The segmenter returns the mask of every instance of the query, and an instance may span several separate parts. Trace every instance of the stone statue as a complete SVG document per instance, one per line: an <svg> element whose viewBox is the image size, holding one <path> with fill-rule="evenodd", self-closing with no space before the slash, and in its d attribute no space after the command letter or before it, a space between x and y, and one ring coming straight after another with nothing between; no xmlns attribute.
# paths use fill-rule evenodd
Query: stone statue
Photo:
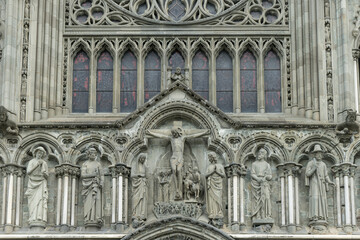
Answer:
<svg viewBox="0 0 360 240"><path fill-rule="evenodd" d="M171 169L167 170L160 170L158 174L158 179L159 181L161 194L160 195L160 201L163 202L169 202L170 198L169 197L169 186L170 178L172 171Z"/></svg>
<svg viewBox="0 0 360 240"><path fill-rule="evenodd" d="M208 156L210 163L206 171L207 186L207 190L206 199L208 216L211 223L217 227L221 227L223 224L223 217L224 217L222 201L223 189L223 178L225 178L225 172L224 168L221 164L217 163L217 159L215 153L209 153Z"/></svg>
<svg viewBox="0 0 360 240"><path fill-rule="evenodd" d="M132 211L132 215L133 227L137 227L141 225L146 221L147 215L147 180L145 174L146 173L144 164L146 159L146 154L141 153L138 158L136 170L131 174L132 186L132 202L133 206Z"/></svg>
<svg viewBox="0 0 360 240"><path fill-rule="evenodd" d="M18 135L19 130L17 126L14 121L9 120L8 116L8 112L9 112L5 107L1 106L0 107L0 134L2 134L4 136L8 134Z"/></svg>
<svg viewBox="0 0 360 240"><path fill-rule="evenodd" d="M147 130L146 133L151 136L170 140L171 144L172 151L172 155L170 160L170 164L172 169L172 171L175 176L176 195L175 198L177 200L182 200L182 187L183 173L182 175L184 161L183 157L184 151L184 146L186 139L194 138L203 136L209 134L209 130L203 129L182 129L182 122L174 122L174 126L171 130L167 129L162 130L164 129Z"/></svg>
<svg viewBox="0 0 360 240"><path fill-rule="evenodd" d="M34 158L30 161L27 167L28 181L27 191L25 193L28 199L29 213L29 220L30 226L45 227L47 220L47 212L48 190L47 186L48 170L48 165L44 159L46 155L46 150L42 147L38 147L34 149L33 154Z"/></svg>
<svg viewBox="0 0 360 240"><path fill-rule="evenodd" d="M193 170L189 167L184 180L185 193L188 200L190 200L194 195L194 199L197 201L199 201L200 193L200 186L201 176L199 171L197 167L195 166Z"/></svg>
<svg viewBox="0 0 360 240"><path fill-rule="evenodd" d="M179 67L177 67L175 71L171 76L171 78L172 82L179 81L183 81L185 80L185 76L181 73L181 68Z"/></svg>
<svg viewBox="0 0 360 240"><path fill-rule="evenodd" d="M267 151L262 147L257 153L256 161L252 164L251 171L251 176L252 198L252 215L253 219L267 219L271 218L271 202L270 195L271 190L269 181L272 179L272 174L270 164L266 162L267 158Z"/></svg>
<svg viewBox="0 0 360 240"><path fill-rule="evenodd" d="M326 193L328 190L328 184L335 185L330 179L328 175L327 168L325 164L322 160L323 156L323 151L318 143L314 148L312 152L314 154L314 158L308 162L306 169L305 176L305 185L310 187L309 194L309 215L310 225L326 225L326 223L328 216L327 197Z"/></svg>
<svg viewBox="0 0 360 240"><path fill-rule="evenodd" d="M103 177L101 171L101 167L97 150L93 146L87 150L87 160L82 164L81 171L82 184L83 186L82 194L84 197L84 214L85 226L90 227L94 227L98 228L102 226L103 221L102 214L102 195Z"/></svg>

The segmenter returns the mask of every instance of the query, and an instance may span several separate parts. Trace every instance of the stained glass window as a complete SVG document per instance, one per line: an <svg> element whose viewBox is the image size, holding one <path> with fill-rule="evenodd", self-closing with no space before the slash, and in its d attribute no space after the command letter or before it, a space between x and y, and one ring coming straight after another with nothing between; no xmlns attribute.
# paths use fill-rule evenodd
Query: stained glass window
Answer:
<svg viewBox="0 0 360 240"><path fill-rule="evenodd" d="M257 70L256 59L254 55L250 51L246 51L241 57L240 62L240 80L241 102L241 112L257 112Z"/></svg>
<svg viewBox="0 0 360 240"><path fill-rule="evenodd" d="M223 50L217 58L216 63L216 93L217 105L222 111L227 112L233 112L233 68L232 59L230 55L227 51Z"/></svg>
<svg viewBox="0 0 360 240"><path fill-rule="evenodd" d="M73 67L73 92L72 101L72 112L77 113L88 113L89 88L89 78L90 74L89 69L89 58L84 51L80 51L74 58Z"/></svg>
<svg viewBox="0 0 360 240"><path fill-rule="evenodd" d="M265 57L264 62L265 66L264 67L264 75L265 97L265 112L282 112L281 103L281 68L280 59L277 54L273 51L269 51Z"/></svg>
<svg viewBox="0 0 360 240"><path fill-rule="evenodd" d="M208 100L209 98L209 64L207 56L202 51L198 51L193 58L192 63L192 89L203 97Z"/></svg>
<svg viewBox="0 0 360 240"><path fill-rule="evenodd" d="M120 112L131 112L135 110L137 105L137 60L134 54L129 50L123 56L121 62L120 95Z"/></svg>
<svg viewBox="0 0 360 240"><path fill-rule="evenodd" d="M183 57L181 53L177 50L171 54L171 55L168 62L168 66L172 69L172 72L175 72L176 68L179 67L183 70L181 71L184 72L184 70L185 62Z"/></svg>
<svg viewBox="0 0 360 240"><path fill-rule="evenodd" d="M154 51L150 51L152 52L149 52L145 59L145 63L144 84L144 98L145 102L146 102L154 96L160 92L161 84L161 62L160 58L156 52Z"/></svg>
<svg viewBox="0 0 360 240"><path fill-rule="evenodd" d="M97 90L96 99L96 112L112 112L113 94L113 59L111 55L107 50L101 53L98 59L97 66L97 73L96 92Z"/></svg>

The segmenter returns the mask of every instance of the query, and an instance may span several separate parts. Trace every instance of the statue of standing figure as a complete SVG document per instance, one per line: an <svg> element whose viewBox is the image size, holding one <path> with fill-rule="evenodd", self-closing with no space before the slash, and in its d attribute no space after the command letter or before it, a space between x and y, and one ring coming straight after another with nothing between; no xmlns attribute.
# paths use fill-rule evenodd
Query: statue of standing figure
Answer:
<svg viewBox="0 0 360 240"><path fill-rule="evenodd" d="M305 185L310 187L309 194L309 215L310 225L314 226L320 230L324 230L327 224L328 214L327 194L328 188L328 184L335 185L330 179L328 175L326 164L322 161L323 157L323 151L320 145L316 144L312 152L314 154L314 158L308 162L306 169L305 176Z"/></svg>
<svg viewBox="0 0 360 240"><path fill-rule="evenodd" d="M30 226L41 227L45 227L47 220L47 206L48 196L47 179L49 174L48 171L48 166L44 158L46 157L46 152L44 148L40 146L33 150L33 155L34 157L29 163L26 171L28 175L28 186L27 190L24 194L28 197L29 215L29 220Z"/></svg>
<svg viewBox="0 0 360 240"><path fill-rule="evenodd" d="M222 201L223 189L223 179L226 177L224 168L222 164L217 163L217 158L215 153L209 153L208 156L210 163L206 171L207 189L206 200L208 216L210 220L210 223L219 228L222 227L224 214Z"/></svg>
<svg viewBox="0 0 360 240"><path fill-rule="evenodd" d="M265 148L261 148L257 153L256 161L252 164L251 171L251 176L252 198L252 215L253 219L271 219L271 201L270 196L271 191L269 182L272 178L272 173L270 165L266 160L268 154Z"/></svg>
<svg viewBox="0 0 360 240"><path fill-rule="evenodd" d="M87 151L87 160L82 164L81 171L82 184L83 186L82 194L84 197L84 218L86 227L93 227L97 228L101 227L103 223L102 210L102 194L103 178L101 169L101 165L99 161L99 157L98 152L94 147L90 147Z"/></svg>
<svg viewBox="0 0 360 240"><path fill-rule="evenodd" d="M139 155L136 169L132 172L131 176L132 184L132 201L133 205L132 212L132 217L133 227L138 227L143 224L146 220L147 216L147 183L145 165L146 158L146 154L143 153Z"/></svg>

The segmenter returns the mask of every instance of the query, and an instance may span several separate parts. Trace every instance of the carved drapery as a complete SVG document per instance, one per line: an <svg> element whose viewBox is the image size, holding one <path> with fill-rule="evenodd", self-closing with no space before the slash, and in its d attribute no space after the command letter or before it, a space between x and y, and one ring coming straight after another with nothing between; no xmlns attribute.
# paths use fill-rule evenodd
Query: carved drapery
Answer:
<svg viewBox="0 0 360 240"><path fill-rule="evenodd" d="M1 225L6 233L12 232L16 228L21 228L21 215L22 193L24 176L26 172L25 167L20 165L12 164L6 164L0 168L2 174L3 188L2 192L3 196ZM15 215L12 214L15 212Z"/></svg>
<svg viewBox="0 0 360 240"><path fill-rule="evenodd" d="M233 163L225 168L228 181L228 210L229 224L231 224L232 230L237 231L245 227L244 196L244 178L247 172L247 167L236 163Z"/></svg>
<svg viewBox="0 0 360 240"><path fill-rule="evenodd" d="M130 168L123 164L117 164L114 166L109 167L111 173L112 179L112 207L111 222L113 226L120 229L124 226L129 223L128 214L128 208L129 198L128 194L129 190L129 179L131 168Z"/></svg>
<svg viewBox="0 0 360 240"><path fill-rule="evenodd" d="M79 194L77 190L77 182L80 175L80 168L81 167L65 163L55 167L55 173L58 181L57 186L57 194L56 221L56 225L61 227L64 231L69 230L70 226L72 228L76 227L75 210L76 212L76 195Z"/></svg>

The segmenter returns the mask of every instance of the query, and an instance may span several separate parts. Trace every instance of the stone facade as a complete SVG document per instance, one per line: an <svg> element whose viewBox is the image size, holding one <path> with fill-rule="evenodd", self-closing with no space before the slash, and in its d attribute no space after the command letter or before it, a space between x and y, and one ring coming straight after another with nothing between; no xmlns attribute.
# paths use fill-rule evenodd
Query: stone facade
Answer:
<svg viewBox="0 0 360 240"><path fill-rule="evenodd" d="M69 239L243 239L263 237L278 239L327 237L335 239L350 238L359 235L360 205L360 130L357 120L359 110L360 34L360 4L355 0L201 0L121 0L0 0L0 239L25 239L29 237Z"/></svg>

